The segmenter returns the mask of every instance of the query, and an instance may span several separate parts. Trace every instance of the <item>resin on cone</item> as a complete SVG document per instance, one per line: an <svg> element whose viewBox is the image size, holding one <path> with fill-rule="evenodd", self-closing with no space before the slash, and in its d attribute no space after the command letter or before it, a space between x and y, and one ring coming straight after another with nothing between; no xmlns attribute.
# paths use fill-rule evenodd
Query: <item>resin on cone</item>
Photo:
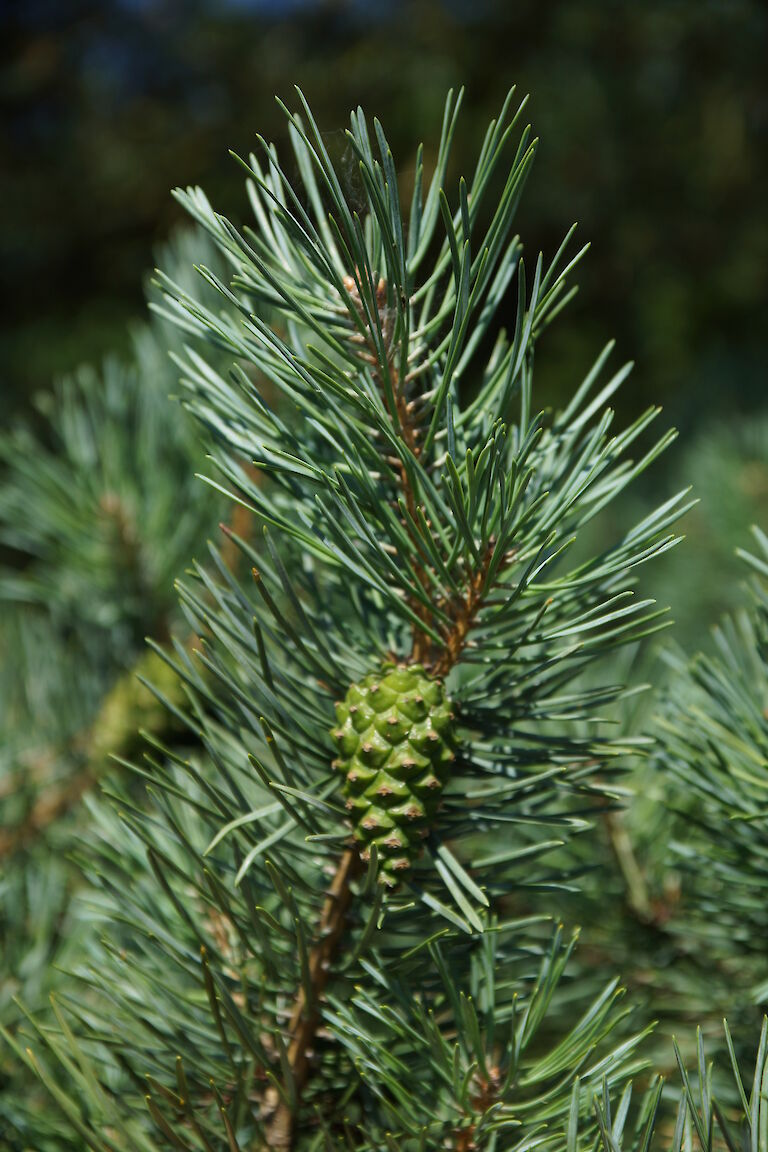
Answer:
<svg viewBox="0 0 768 1152"><path fill-rule="evenodd" d="M332 735L339 755L333 764L344 776L343 791L363 860L370 859L371 844L376 845L383 877L390 885L409 868L420 852L434 822L455 753L453 745L454 713L441 681L431 678L422 665L389 665L350 687L344 700L336 704L337 723Z"/></svg>

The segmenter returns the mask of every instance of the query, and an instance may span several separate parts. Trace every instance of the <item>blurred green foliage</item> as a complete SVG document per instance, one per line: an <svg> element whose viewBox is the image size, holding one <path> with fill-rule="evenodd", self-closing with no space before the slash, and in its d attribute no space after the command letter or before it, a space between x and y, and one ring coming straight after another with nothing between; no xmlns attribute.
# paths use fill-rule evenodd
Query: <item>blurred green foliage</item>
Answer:
<svg viewBox="0 0 768 1152"><path fill-rule="evenodd" d="M758 322L768 298L768 221L763 199L768 176L768 7L758 0L649 0L640 6L608 0L463 0L413 0L397 3L135 0L27 0L3 9L0 144L2 158L0 274L8 285L0 326L5 395L18 405L56 373L126 343L125 320L142 310L141 279L153 242L167 234L178 213L168 193L172 185L200 182L225 212L240 209L240 177L226 150L249 151L257 129L280 143L285 129L272 95L289 96L293 82L302 84L324 126L338 124L337 145L342 148L347 109L359 102L383 118L402 170L416 145L415 125L437 124L446 88L465 83L469 95L455 168L468 169L481 132L511 81L532 94L531 117L544 142L520 228L529 247L551 253L573 219L595 247L581 274L582 295L557 330L540 371L553 390L574 376L609 334L638 359L638 371L623 403L635 408L648 397L668 399L672 416L686 427L705 413L752 409L758 402L768 343L768 330Z"/></svg>

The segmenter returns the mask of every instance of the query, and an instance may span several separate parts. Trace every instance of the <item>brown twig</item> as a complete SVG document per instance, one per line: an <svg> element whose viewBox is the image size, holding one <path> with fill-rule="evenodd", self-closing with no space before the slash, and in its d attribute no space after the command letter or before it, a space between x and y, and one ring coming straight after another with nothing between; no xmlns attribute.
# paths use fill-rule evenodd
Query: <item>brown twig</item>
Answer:
<svg viewBox="0 0 768 1152"><path fill-rule="evenodd" d="M288 1060L295 1096L299 1098L309 1076L310 1055L320 1021L320 1002L330 974L331 965L346 924L346 917L352 897L351 881L360 873L362 866L357 849L349 847L342 856L324 902L319 922L316 942L311 951L309 959L309 972L310 998L303 984L298 993L287 1030L291 1038L288 1050ZM265 1125L265 1151L273 1149L289 1149L292 1145L295 1113L288 1102L274 1088L265 1093L264 1110L272 1113Z"/></svg>
<svg viewBox="0 0 768 1152"><path fill-rule="evenodd" d="M402 385L398 380L394 390L395 405L402 438L407 447L417 459L420 453L419 432L417 424L413 418L413 409L407 402ZM414 536L411 524L417 523L417 499L407 470L403 462L399 460L399 467L401 486L406 507L410 520L407 530L416 546L420 549L420 543ZM412 659L414 663L427 663L431 644L428 633L418 624L414 622L412 637ZM420 621L426 623L429 614L428 608L419 601L413 605L413 610ZM426 571L421 565L416 565L416 574L422 588L426 590L429 586L429 581Z"/></svg>
<svg viewBox="0 0 768 1152"><path fill-rule="evenodd" d="M455 599L450 606L453 611L451 628L445 633L443 649L432 665L433 675L443 679L459 660L468 640L470 631L475 624L487 590L486 586L488 571L493 553L493 544L491 542L480 565L468 581L464 597Z"/></svg>
<svg viewBox="0 0 768 1152"><path fill-rule="evenodd" d="M488 1071L487 1077L475 1072L474 1081L474 1091L471 1097L471 1104L474 1114L487 1112L497 1099L503 1078L500 1068L494 1065ZM471 1118L470 1123L454 1132L453 1152L479 1152L479 1146L476 1140L477 1132L477 1123Z"/></svg>
<svg viewBox="0 0 768 1152"><path fill-rule="evenodd" d="M393 349L388 352L386 369L392 382L392 393L394 400L394 411L392 411L381 376L381 363L375 344L369 334L367 341L366 361L370 364L373 376L383 396L389 415L397 425L403 442L416 459L421 454L420 427L413 403L408 401L406 390L409 379L407 363L401 364L399 372L395 372ZM414 622L412 636L412 659L414 663L427 663L431 646L430 638L422 626L428 621L429 609L420 601L416 601L411 606L420 623ZM411 526L417 522L418 501L407 469L403 461L398 458L391 461L398 469L401 491L410 520L405 526L407 533L420 552L422 547ZM376 290L376 304L379 315L382 340L385 346L390 345L391 335L386 305L386 282L380 278ZM364 313L355 279L347 276L345 286L362 317ZM421 565L416 565L416 575L423 589L430 587L426 571Z"/></svg>

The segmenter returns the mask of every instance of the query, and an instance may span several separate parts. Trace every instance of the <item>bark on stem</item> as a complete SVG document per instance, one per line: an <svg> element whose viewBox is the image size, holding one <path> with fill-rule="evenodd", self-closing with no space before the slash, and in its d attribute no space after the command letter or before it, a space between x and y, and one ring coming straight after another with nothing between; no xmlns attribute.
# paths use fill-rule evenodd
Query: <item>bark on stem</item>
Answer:
<svg viewBox="0 0 768 1152"><path fill-rule="evenodd" d="M493 554L493 545L491 545L477 570L468 582L464 599L457 599L452 606L454 613L452 626L445 636L443 649L431 669L436 677L444 678L460 658L468 639L469 633L476 622L477 614L482 606L490 562Z"/></svg>
<svg viewBox="0 0 768 1152"><path fill-rule="evenodd" d="M325 899L320 918L316 943L310 953L309 966L310 998L303 985L297 996L288 1028L291 1038L288 1050L288 1062L296 1096L300 1096L308 1078L310 1054L321 1018L320 1003L329 977L331 964L346 925L346 916L352 897L351 881L361 872L362 865L356 848L350 847L342 856ZM272 1114L265 1126L264 1152L273 1149L288 1149L292 1147L295 1114L288 1103L273 1090L274 1096L265 1100L266 1109L273 1108Z"/></svg>

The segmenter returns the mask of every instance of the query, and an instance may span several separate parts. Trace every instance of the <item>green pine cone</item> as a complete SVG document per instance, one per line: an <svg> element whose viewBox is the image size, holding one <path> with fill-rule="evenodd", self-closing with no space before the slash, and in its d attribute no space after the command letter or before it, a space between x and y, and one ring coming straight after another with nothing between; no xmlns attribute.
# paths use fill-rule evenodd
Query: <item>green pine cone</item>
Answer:
<svg viewBox="0 0 768 1152"><path fill-rule="evenodd" d="M382 875L387 883L394 885L398 874L408 869L421 852L423 842L433 824L454 755L453 744L454 714L441 682L431 678L420 664L409 666L386 664L380 673L373 673L350 687L343 702L336 703L337 725L331 734L339 754L333 765L344 775L343 791L363 860L369 859L371 844L376 843Z"/></svg>

